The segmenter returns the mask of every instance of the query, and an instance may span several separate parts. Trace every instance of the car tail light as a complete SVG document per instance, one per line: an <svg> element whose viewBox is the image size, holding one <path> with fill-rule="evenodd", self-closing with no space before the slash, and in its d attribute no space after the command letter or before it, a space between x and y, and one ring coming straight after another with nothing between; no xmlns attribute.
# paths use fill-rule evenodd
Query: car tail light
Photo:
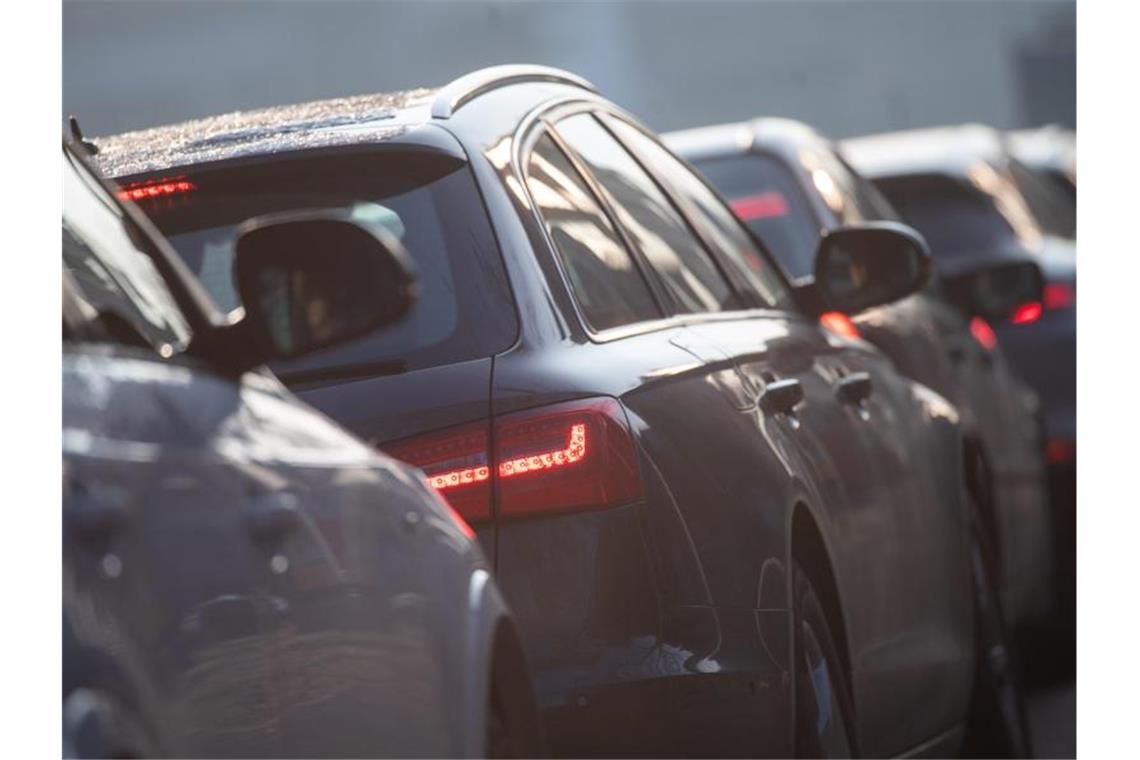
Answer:
<svg viewBox="0 0 1140 760"><path fill-rule="evenodd" d="M487 423L463 426L383 445L386 452L423 469L428 481L464 519L474 522L490 519L493 488L497 488L500 517L615 507L638 500L642 492L634 444L621 405L613 398L599 398L563 403L494 418L494 457L488 458Z"/></svg>
<svg viewBox="0 0 1140 760"><path fill-rule="evenodd" d="M1011 323L1018 325L1033 323L1041 317L1043 310L1041 303L1035 301L1022 304L1015 309L1010 318Z"/></svg>
<svg viewBox="0 0 1140 760"><path fill-rule="evenodd" d="M1075 293L1073 288L1070 284L1062 282L1055 282L1045 285L1043 293L1043 304L1046 309L1062 309L1072 307L1075 303Z"/></svg>
<svg viewBox="0 0 1140 760"><path fill-rule="evenodd" d="M488 520L491 516L491 489L490 466L488 459L488 423L481 422L452 428L383 445L382 449L390 455L421 468L427 477L427 482L467 521Z"/></svg>
<svg viewBox="0 0 1140 760"><path fill-rule="evenodd" d="M988 351L992 351L996 348L998 343L996 335L994 331L987 321L979 317L975 316L970 321L969 328L972 335L979 344Z"/></svg>
<svg viewBox="0 0 1140 760"><path fill-rule="evenodd" d="M843 337L850 338L859 338L861 335L857 327L849 317L841 312L832 311L822 314L819 319L822 326L834 333Z"/></svg>
<svg viewBox="0 0 1140 760"><path fill-rule="evenodd" d="M1060 439L1052 439L1046 442L1046 459L1049 464L1059 464L1076 460L1076 442Z"/></svg>
<svg viewBox="0 0 1140 760"><path fill-rule="evenodd" d="M730 201L730 206L734 213L743 221L749 221L757 219L784 216L788 214L788 206L784 197L779 192L766 192L761 194L737 198Z"/></svg>
<svg viewBox="0 0 1140 760"><path fill-rule="evenodd" d="M197 189L196 185L182 176L161 179L131 184L123 187L117 194L121 200L135 201L186 193Z"/></svg>
<svg viewBox="0 0 1140 760"><path fill-rule="evenodd" d="M495 422L495 457L500 512L503 517L579 509L594 509L618 506L637 500L642 493L633 441L621 406L611 397L566 403L497 418Z"/></svg>

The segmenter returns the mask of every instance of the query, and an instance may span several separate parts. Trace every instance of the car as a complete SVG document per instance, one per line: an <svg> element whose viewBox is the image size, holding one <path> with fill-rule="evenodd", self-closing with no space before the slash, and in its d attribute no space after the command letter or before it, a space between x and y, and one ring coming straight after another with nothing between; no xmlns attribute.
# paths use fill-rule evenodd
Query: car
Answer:
<svg viewBox="0 0 1140 760"><path fill-rule="evenodd" d="M820 329L822 308L858 311L920 288L930 265L921 239L901 225L886 224L830 235L821 245L812 286L792 285L723 201L635 119L574 74L546 67L512 65L475 71L444 86L237 113L94 140L95 159L145 210L220 304L236 304L229 281L212 273L230 266L234 234L249 216L321 206L375 222L399 238L414 259L423 292L403 325L303 362L279 362L270 366L297 394L381 449L422 468L426 478L475 529L521 629L552 754L572 756L897 754L918 748L956 749L974 712L994 722L1003 753L1025 748L988 553L964 484L963 444L957 410L940 395L899 375L879 351Z"/></svg>
<svg viewBox="0 0 1140 760"><path fill-rule="evenodd" d="M967 125L871 135L842 141L841 149L857 170L872 180L903 218L925 235L939 269L948 273L981 261L1006 261L1030 256L1040 265L1046 279L1042 299L1024 303L992 325L1003 350L1019 375L1033 387L1041 399L1054 518L1061 613L1066 616L1070 639L1075 636L1076 511L1076 408L1077 272L1075 240L1050 234L1044 220L1036 215L1023 188L1024 169L1009 155L1001 133L987 127Z"/></svg>
<svg viewBox="0 0 1140 760"><path fill-rule="evenodd" d="M824 324L869 341L891 358L900 372L943 395L958 409L974 469L969 484L983 513L999 569L1004 610L1010 625L1044 622L1054 612L1051 514L1035 395L1013 373L985 318L995 312L1001 317L1023 302L1040 299L1040 270L1029 260L1000 268L982 267L949 283L934 275L926 288L906 299L855 315L824 314ZM813 256L821 235L853 225L901 219L875 187L851 168L832 141L802 122L780 118L759 118L748 122L701 127L663 135L665 143L702 173L769 248L792 281L811 278ZM960 297L986 285L991 293L985 314L979 314L974 299Z"/></svg>
<svg viewBox="0 0 1140 760"><path fill-rule="evenodd" d="M1032 129L1012 130L1006 133L1008 150L1020 163L1061 191L1070 202L1071 213L1075 215L1077 166L1076 161L1076 131L1053 124ZM1070 237L1075 235L1075 227Z"/></svg>
<svg viewBox="0 0 1140 760"><path fill-rule="evenodd" d="M505 751L526 755L542 753L541 732L531 679L515 624L470 529L413 469L377 452L298 400L258 365L269 359L313 353L397 321L413 301L415 284L398 241L362 222L314 211L251 221L239 238L235 277L246 311L224 317L149 222L90 169L84 148L63 143L63 484L63 744L66 757L474 756ZM359 297L350 303L326 299L329 290Z"/></svg>

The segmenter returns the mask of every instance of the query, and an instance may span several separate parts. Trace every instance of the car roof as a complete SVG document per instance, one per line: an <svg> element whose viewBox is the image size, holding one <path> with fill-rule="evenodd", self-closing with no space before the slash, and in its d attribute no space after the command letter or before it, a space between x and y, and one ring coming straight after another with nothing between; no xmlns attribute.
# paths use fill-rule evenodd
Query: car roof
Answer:
<svg viewBox="0 0 1140 760"><path fill-rule="evenodd" d="M525 65L504 65L478 70L441 87L353 96L229 113L94 139L97 152L92 159L107 177L120 177L152 173L222 161L321 148L381 143L394 140L434 120L446 120L471 100L497 87L526 82L557 82L596 91L590 83L574 75L549 67Z"/></svg>
<svg viewBox="0 0 1140 760"><path fill-rule="evenodd" d="M744 122L708 126L665 133L661 136L668 146L680 155L692 161L716 157L742 154L754 150L764 150L781 154L789 160L794 160L799 149L809 145L821 148L832 148L832 142L808 124L788 118L761 117Z"/></svg>
<svg viewBox="0 0 1140 760"><path fill-rule="evenodd" d="M965 125L899 131L846 139L841 142L841 150L855 168L870 178L919 174L947 174L957 176L968 176L972 168L983 162L996 166L1002 165L1008 160L1002 133L988 126L971 124Z"/></svg>
<svg viewBox="0 0 1140 760"><path fill-rule="evenodd" d="M1008 133L1010 151L1022 162L1035 167L1049 168L1069 172L1075 175L1076 163L1076 132L1057 125L1047 125L1039 128L1012 131Z"/></svg>

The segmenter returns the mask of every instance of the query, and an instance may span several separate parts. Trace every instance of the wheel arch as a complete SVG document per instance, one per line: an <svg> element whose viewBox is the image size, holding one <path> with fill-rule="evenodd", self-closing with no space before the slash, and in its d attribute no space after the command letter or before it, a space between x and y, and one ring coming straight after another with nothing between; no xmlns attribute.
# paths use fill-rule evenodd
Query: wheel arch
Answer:
<svg viewBox="0 0 1140 760"><path fill-rule="evenodd" d="M832 560L822 533L813 514L805 503L799 501L793 508L790 539L791 560L798 563L808 575L819 598L835 638L839 656L847 676L847 687L854 706L854 677L846 622Z"/></svg>

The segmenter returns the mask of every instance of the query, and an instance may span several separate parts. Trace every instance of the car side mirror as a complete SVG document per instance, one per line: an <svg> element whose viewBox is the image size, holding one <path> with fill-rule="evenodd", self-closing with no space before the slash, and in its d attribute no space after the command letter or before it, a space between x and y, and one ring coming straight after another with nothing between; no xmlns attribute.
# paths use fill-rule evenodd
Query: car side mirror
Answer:
<svg viewBox="0 0 1140 760"><path fill-rule="evenodd" d="M969 316L979 316L989 321L998 322L1005 321L1019 306L1042 301L1044 286L1044 277L1040 267L1034 262L1025 260L990 264L964 273L943 277L943 288L949 299Z"/></svg>
<svg viewBox="0 0 1140 760"><path fill-rule="evenodd" d="M827 309L854 314L871 307L895 301L916 291L925 285L930 275L931 265L927 245L921 235L911 228L894 222L876 222L838 228L826 234L820 241L815 261L814 280L816 291Z"/></svg>
<svg viewBox="0 0 1140 760"><path fill-rule="evenodd" d="M404 318L414 302L418 289L410 257L399 240L382 226L369 226L351 220L346 211L308 211L269 215L248 220L238 230L235 246L234 279L245 313L240 323L244 356L241 363L251 367L267 361L292 358L350 340Z"/></svg>

